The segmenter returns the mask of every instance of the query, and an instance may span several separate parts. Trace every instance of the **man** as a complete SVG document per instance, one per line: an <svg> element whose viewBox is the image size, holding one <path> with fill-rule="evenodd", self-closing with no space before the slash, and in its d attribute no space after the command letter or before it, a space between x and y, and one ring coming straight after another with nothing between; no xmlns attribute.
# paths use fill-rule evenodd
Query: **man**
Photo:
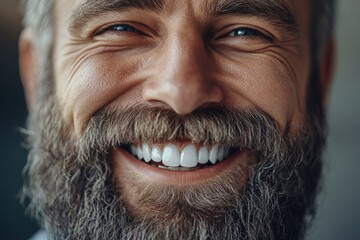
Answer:
<svg viewBox="0 0 360 240"><path fill-rule="evenodd" d="M333 58L332 32L334 5L333 0L190 0L182 1L160 0L78 0L29 0L26 5L25 28L20 40L22 76L30 113L28 127L29 160L25 170L26 180L23 197L30 199L29 209L52 239L302 239L315 210L314 204L321 172L321 157L325 135L324 107L331 77Z"/></svg>

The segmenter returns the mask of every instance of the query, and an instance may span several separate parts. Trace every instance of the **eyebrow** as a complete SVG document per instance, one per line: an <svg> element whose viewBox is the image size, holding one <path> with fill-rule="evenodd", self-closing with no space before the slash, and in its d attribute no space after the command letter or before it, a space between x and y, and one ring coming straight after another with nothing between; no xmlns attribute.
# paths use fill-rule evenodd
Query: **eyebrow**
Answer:
<svg viewBox="0 0 360 240"><path fill-rule="evenodd" d="M93 19L100 16L102 14L110 12L121 12L127 9L132 8L140 9L154 12L158 13L162 12L166 0L85 0L87 1L75 9L70 19L70 29L79 29L81 28Z"/></svg>
<svg viewBox="0 0 360 240"><path fill-rule="evenodd" d="M293 12L283 0L206 0L205 9L209 16L214 16L233 15L258 17L285 29L290 32L298 32L298 26ZM87 1L75 9L70 20L70 29L80 29L93 19L100 16L105 13L112 12L122 12L128 9L133 8L159 13L164 11L167 0L85 0Z"/></svg>
<svg viewBox="0 0 360 240"><path fill-rule="evenodd" d="M283 0L216 0L208 3L207 7L209 12L213 15L219 16L224 15L244 15L249 16L258 17L267 21L275 25L282 27L290 32L298 32L298 24L295 18L294 12L290 8Z"/></svg>

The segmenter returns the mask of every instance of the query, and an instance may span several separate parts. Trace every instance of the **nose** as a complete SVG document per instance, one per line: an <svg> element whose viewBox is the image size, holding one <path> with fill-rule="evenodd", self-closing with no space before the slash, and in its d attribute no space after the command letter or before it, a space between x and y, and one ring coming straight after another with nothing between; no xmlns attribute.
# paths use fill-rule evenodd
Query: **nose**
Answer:
<svg viewBox="0 0 360 240"><path fill-rule="evenodd" d="M192 38L185 34L174 34L163 46L158 61L156 61L156 72L150 81L145 81L143 91L143 97L146 102L160 102L165 104L179 114L184 115L192 112L199 107L213 103L218 103L223 99L223 94L221 89L212 78L212 71L210 61L207 55L205 46L200 39Z"/></svg>

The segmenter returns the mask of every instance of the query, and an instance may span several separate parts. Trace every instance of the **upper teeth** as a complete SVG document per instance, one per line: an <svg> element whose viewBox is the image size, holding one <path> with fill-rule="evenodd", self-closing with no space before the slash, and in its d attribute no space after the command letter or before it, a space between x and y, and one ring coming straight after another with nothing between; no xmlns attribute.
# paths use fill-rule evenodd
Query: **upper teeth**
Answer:
<svg viewBox="0 0 360 240"><path fill-rule="evenodd" d="M140 146L130 145L130 149L132 154L141 160L142 159L146 162L152 161L161 163L165 166L174 168L175 167L193 168L200 164L206 164L210 161L214 165L217 161L221 161L228 156L230 152L230 148L224 147L217 144L209 147L205 146L201 146L198 150L194 144L187 144L180 152L176 145L170 143L165 145L162 150L159 146L151 146L148 144L144 143Z"/></svg>

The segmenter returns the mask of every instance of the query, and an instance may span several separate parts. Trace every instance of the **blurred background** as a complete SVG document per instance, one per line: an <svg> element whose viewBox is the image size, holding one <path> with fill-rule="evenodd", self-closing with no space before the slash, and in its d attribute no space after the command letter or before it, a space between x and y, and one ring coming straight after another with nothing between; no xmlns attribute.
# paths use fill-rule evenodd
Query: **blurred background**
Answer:
<svg viewBox="0 0 360 240"><path fill-rule="evenodd" d="M338 51L337 70L335 74L328 112L328 120L330 129L326 154L324 188L319 198L318 214L314 224L308 233L307 240L360 240L360 172L360 107L360 16L358 12L360 5L360 0L339 0L337 28ZM38 228L37 224L24 214L24 209L18 201L17 196L22 183L21 172L26 160L26 153L21 144L23 139L18 129L24 126L27 113L18 72L18 58L17 41L21 25L21 15L16 0L0 0L0 112L0 234L0 239L5 240L12 239L17 240L28 239Z"/></svg>

